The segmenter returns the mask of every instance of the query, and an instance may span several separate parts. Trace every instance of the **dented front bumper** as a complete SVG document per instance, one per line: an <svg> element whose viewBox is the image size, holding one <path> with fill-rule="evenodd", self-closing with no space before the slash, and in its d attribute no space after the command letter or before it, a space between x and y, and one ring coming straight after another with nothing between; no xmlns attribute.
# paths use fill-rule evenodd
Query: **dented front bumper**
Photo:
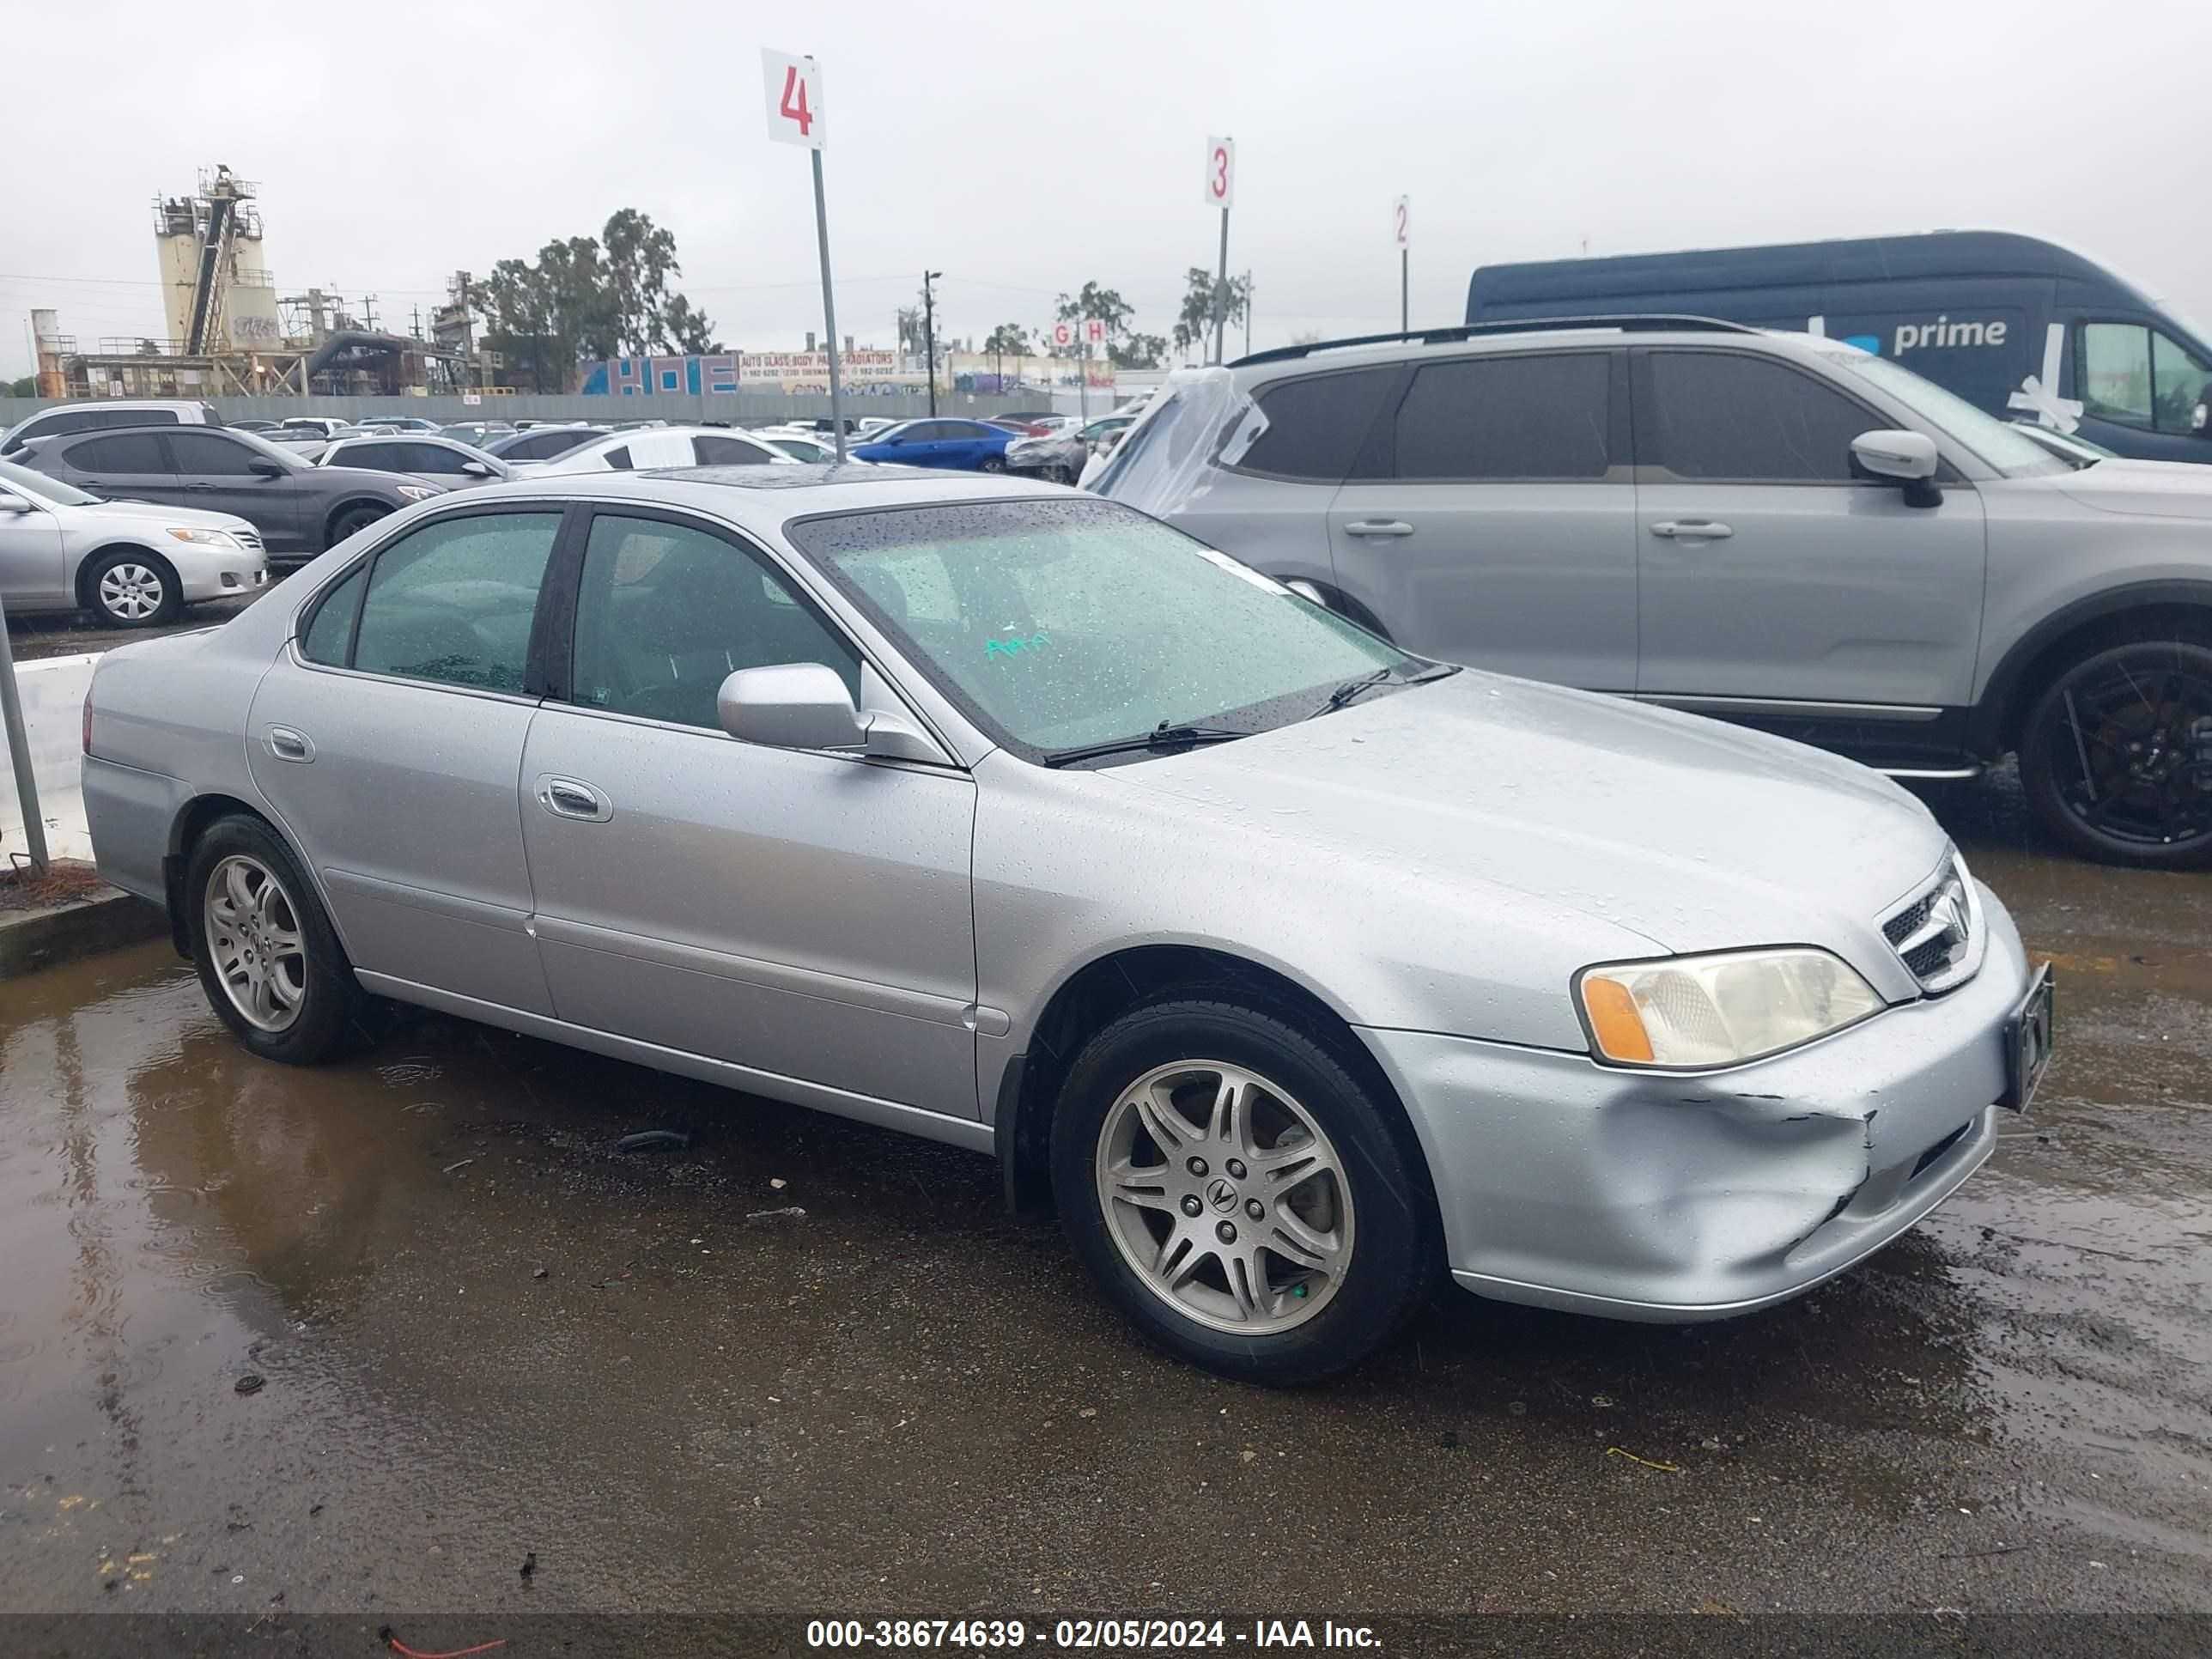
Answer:
<svg viewBox="0 0 2212 1659"><path fill-rule="evenodd" d="M1586 1056L1424 1033L1362 1030L1412 1115L1439 1199L1449 1266L1464 1288L1495 1298L1635 1320L1684 1322L1742 1314L1805 1291L1892 1241L1956 1189L1995 1147L1996 1102L2006 1088L2007 1022L2031 975L2009 914L1984 889L1986 955L1976 977L1948 994L1894 1007L1861 1025L1784 1055L1716 1073L1644 1074L1601 1067Z"/></svg>

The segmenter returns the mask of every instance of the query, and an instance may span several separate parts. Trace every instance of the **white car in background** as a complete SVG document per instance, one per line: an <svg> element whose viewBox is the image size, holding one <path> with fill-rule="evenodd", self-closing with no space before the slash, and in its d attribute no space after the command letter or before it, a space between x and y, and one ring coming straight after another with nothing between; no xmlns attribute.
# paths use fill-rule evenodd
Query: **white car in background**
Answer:
<svg viewBox="0 0 2212 1659"><path fill-rule="evenodd" d="M104 624L122 628L149 627L173 621L184 604L250 594L267 586L268 565L261 538L252 524L231 514L135 501L106 501L60 480L10 463L0 462L0 594L10 613L85 611Z"/></svg>
<svg viewBox="0 0 2212 1659"><path fill-rule="evenodd" d="M748 434L729 428L682 426L661 426L613 431L545 461L515 463L511 470L515 477L546 477L605 471L640 471L697 466L800 464L793 457Z"/></svg>
<svg viewBox="0 0 2212 1659"><path fill-rule="evenodd" d="M810 464L836 464L837 458L832 436L811 430L784 427L751 428L744 434L764 443L799 462ZM860 441L859 434L848 440L847 465L872 465L850 457L849 451L853 444Z"/></svg>

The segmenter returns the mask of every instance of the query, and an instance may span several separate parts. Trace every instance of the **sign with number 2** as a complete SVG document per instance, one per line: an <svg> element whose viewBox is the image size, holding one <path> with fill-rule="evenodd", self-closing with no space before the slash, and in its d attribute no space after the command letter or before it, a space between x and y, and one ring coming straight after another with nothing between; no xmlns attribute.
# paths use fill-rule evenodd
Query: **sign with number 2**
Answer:
<svg viewBox="0 0 2212 1659"><path fill-rule="evenodd" d="M825 128L821 69L811 58L764 49L762 54L769 132L772 140L817 149L824 148Z"/></svg>
<svg viewBox="0 0 2212 1659"><path fill-rule="evenodd" d="M1235 141L1228 137L1213 137L1207 139L1205 190L1207 205L1224 210L1232 205L1235 161Z"/></svg>

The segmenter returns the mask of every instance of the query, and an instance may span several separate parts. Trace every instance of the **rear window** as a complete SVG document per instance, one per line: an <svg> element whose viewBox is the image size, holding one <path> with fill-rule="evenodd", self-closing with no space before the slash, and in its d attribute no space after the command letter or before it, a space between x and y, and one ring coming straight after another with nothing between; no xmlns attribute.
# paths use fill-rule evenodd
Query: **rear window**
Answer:
<svg viewBox="0 0 2212 1659"><path fill-rule="evenodd" d="M1396 365L1388 365L1282 381L1258 389L1254 397L1267 426L1237 461L1240 469L1285 477L1332 483L1341 482L1401 371Z"/></svg>
<svg viewBox="0 0 2212 1659"><path fill-rule="evenodd" d="M151 433L130 433L81 440L69 446L65 455L70 465L79 471L95 473L146 474L167 473L170 470L159 438Z"/></svg>

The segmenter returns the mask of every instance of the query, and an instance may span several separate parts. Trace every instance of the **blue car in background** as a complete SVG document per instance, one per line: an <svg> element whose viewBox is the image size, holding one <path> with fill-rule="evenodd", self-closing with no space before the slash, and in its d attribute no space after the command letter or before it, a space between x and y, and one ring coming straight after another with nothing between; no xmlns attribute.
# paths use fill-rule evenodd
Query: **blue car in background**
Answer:
<svg viewBox="0 0 2212 1659"><path fill-rule="evenodd" d="M1006 470L1006 450L1022 434L973 420L950 418L923 418L905 422L848 451L854 458L867 461L999 473Z"/></svg>

